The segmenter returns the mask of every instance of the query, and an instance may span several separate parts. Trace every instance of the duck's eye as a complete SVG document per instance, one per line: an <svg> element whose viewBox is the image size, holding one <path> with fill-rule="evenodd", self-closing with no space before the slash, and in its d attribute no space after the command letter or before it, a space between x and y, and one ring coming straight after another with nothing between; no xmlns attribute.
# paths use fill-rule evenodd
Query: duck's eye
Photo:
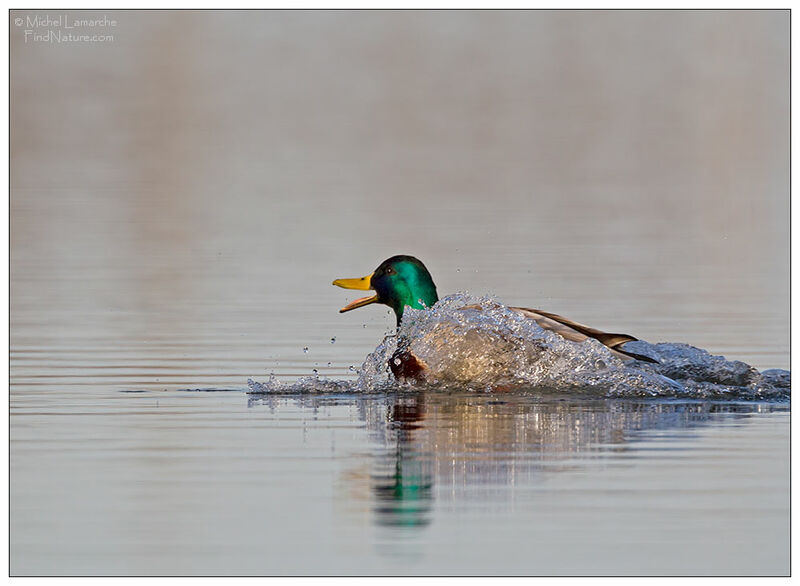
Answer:
<svg viewBox="0 0 800 586"><path fill-rule="evenodd" d="M391 267L388 267L385 271L385 272L387 275L391 275L395 274L396 271Z"/></svg>

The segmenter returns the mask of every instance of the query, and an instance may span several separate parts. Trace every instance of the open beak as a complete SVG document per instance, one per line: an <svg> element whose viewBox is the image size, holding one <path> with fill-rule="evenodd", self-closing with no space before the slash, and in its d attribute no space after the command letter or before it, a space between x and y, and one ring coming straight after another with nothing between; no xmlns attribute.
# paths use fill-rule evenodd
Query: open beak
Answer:
<svg viewBox="0 0 800 586"><path fill-rule="evenodd" d="M364 290L371 290L371 274L361 278L341 279L337 279L333 281L333 285L347 289ZM377 302L378 298L377 294L372 296L360 298L355 300L339 310L342 313L373 303Z"/></svg>

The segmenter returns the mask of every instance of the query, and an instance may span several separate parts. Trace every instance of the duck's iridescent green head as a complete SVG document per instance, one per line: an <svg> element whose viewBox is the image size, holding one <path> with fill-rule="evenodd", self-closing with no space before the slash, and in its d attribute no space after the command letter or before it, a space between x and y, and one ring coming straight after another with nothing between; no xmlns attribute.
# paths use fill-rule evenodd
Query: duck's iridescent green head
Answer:
<svg viewBox="0 0 800 586"><path fill-rule="evenodd" d="M430 308L439 300L436 289L430 274L422 262L412 256L398 255L383 261L373 273L364 277L353 279L338 279L333 281L333 285L349 289L373 290L377 293L373 296L357 299L341 309L341 313L372 303L386 304L394 310L399 325L406 306L418 309Z"/></svg>

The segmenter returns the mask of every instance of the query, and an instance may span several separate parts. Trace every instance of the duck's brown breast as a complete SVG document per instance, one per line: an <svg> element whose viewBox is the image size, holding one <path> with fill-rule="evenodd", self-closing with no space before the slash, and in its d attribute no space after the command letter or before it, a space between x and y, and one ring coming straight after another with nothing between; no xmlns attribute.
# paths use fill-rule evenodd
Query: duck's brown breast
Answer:
<svg viewBox="0 0 800 586"><path fill-rule="evenodd" d="M419 359L406 348L398 348L389 361L390 368L395 377L399 380L409 379L418 380L424 379L424 372L427 367L423 361Z"/></svg>

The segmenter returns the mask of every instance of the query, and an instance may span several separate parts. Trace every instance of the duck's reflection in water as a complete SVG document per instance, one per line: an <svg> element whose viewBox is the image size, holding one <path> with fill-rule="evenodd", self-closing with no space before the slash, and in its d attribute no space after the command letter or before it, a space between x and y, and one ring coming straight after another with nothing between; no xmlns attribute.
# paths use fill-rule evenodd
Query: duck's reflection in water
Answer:
<svg viewBox="0 0 800 586"><path fill-rule="evenodd" d="M253 396L250 404L266 404L276 408L282 402L291 401L305 408L317 409L325 405L353 405L378 447L373 453L368 476L376 523L396 527L421 527L430 524L434 499L454 501L460 498L478 498L513 487L534 485L549 473L577 469L587 465L587 460L611 457L636 449L649 440L692 439L691 430L724 418L743 424L752 413L788 409L788 404L569 399L526 395L487 395L436 392L364 396L307 396L285 397ZM353 473L349 480L365 479L363 473ZM687 447L676 442L674 450ZM485 498L486 502L496 502L496 498Z"/></svg>
<svg viewBox="0 0 800 586"><path fill-rule="evenodd" d="M386 453L376 459L375 470L372 475L372 484L377 503L376 510L377 522L384 525L403 526L419 526L429 523L434 481L434 471L433 460L427 452L419 452L418 448L428 449L415 442L415 436L422 427L425 417L425 394L397 397L386 407L386 416L382 438L387 448Z"/></svg>

